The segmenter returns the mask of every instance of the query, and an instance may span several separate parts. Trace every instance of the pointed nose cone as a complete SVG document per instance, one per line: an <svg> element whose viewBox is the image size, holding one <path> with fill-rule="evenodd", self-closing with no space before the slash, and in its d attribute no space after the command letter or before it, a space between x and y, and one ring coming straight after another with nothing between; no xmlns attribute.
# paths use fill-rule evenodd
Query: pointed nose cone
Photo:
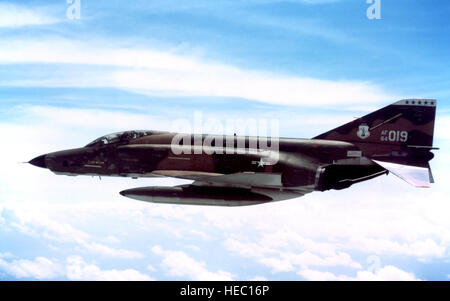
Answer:
<svg viewBox="0 0 450 301"><path fill-rule="evenodd" d="M47 168L45 161L46 157L46 155L42 155L35 158L28 162L29 163L35 166L43 168Z"/></svg>

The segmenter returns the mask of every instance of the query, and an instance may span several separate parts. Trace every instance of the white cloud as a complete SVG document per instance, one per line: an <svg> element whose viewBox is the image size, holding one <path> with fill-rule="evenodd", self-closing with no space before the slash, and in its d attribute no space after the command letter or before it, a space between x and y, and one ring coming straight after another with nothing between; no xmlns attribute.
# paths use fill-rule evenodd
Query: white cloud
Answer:
<svg viewBox="0 0 450 301"><path fill-rule="evenodd" d="M50 24L58 22L57 18L52 17L45 13L41 9L37 7L33 8L29 8L10 3L0 3L0 27L17 27L35 25L39 25Z"/></svg>
<svg viewBox="0 0 450 301"><path fill-rule="evenodd" d="M84 261L82 257L78 256L72 256L67 258L67 278L71 280L79 280L102 281L150 281L154 279L136 270L131 269L119 270L114 269L110 270L102 270L97 266L93 264L89 264Z"/></svg>
<svg viewBox="0 0 450 301"><path fill-rule="evenodd" d="M347 280L349 279L345 276L337 276L330 272L325 272L314 270L309 269L306 269L299 271L298 274L307 280L314 281L334 281L343 280Z"/></svg>
<svg viewBox="0 0 450 301"><path fill-rule="evenodd" d="M168 251L164 250L159 246L154 246L151 251L155 254L164 257L160 266L167 271L167 275L175 277L182 277L197 281L228 281L232 280L232 274L228 272L220 270L216 272L212 272L206 269L204 262L197 261L181 251Z"/></svg>
<svg viewBox="0 0 450 301"><path fill-rule="evenodd" d="M251 281L268 281L268 279L262 276L256 276L250 279L248 280Z"/></svg>
<svg viewBox="0 0 450 301"><path fill-rule="evenodd" d="M113 248L99 243L93 242L83 242L81 245L88 250L92 252L93 252L114 258L120 258L137 259L146 257L141 253L136 251L129 250Z"/></svg>
<svg viewBox="0 0 450 301"><path fill-rule="evenodd" d="M450 134L448 130L450 127L450 116L440 116L438 115L435 122L435 131L434 138L441 139L445 139L450 140ZM439 107L436 109L439 110Z"/></svg>
<svg viewBox="0 0 450 301"><path fill-rule="evenodd" d="M280 105L299 105L310 106L331 105L359 103L362 99L367 103L391 101L396 99L382 92L381 88L368 82L348 81L336 81L316 79L304 77L292 77L255 71L235 69L231 67L212 67L205 64L202 69L177 71L176 72L155 70L147 70L117 71L112 78L118 87L152 95L163 94L167 95L235 97L250 99Z"/></svg>
<svg viewBox="0 0 450 301"><path fill-rule="evenodd" d="M15 257L9 252L3 252L5 253L0 253L0 258L8 258Z"/></svg>
<svg viewBox="0 0 450 301"><path fill-rule="evenodd" d="M113 258L120 258L137 259L145 257L142 253L130 250L117 248L113 248L97 242L88 233L76 229L68 223L60 222L46 215L43 211L43 206L39 206L39 210L32 205L17 204L10 208L8 204L4 204L0 206L0 213L6 209L12 210L14 217L10 222L13 227L22 233L36 237L41 237L58 242L70 242L78 245L84 250L94 253Z"/></svg>
<svg viewBox="0 0 450 301"><path fill-rule="evenodd" d="M96 241L93 228L82 232L80 226L95 221L95 226L106 227L99 219L119 221L136 231L132 235L144 237L150 227L176 234L179 241L188 235L207 240L208 247L222 239L217 233L226 233L225 247L240 257L250 258L275 272L295 272L309 280L406 280L415 279L414 275L392 266L386 266L375 272L357 270L354 277L318 271L312 268L345 267L360 269L361 265L351 257L352 252L405 257L412 260L446 258L450 244L448 188L444 187L449 177L441 158L448 155L444 147L434 161L443 171L436 179L441 183L426 191L414 190L390 177L377 179L346 190L312 194L304 198L249 208L193 208L145 204L126 200L119 204L114 197L121 186L131 185L124 179L95 186L82 179L60 178L40 170L16 165L33 153L72 146L97 132L128 128L160 128L162 120L142 114L127 114L97 110L77 110L36 107L29 113L40 120L25 126L1 125L2 138L15 147L1 148L0 165L9 172L0 175L1 196L9 201L0 205L0 209L12 210L16 219L10 220L0 215L0 224L25 234L59 243L72 243L82 251L112 258L140 259L144 257L140 252L106 246ZM88 43L49 39L22 41L1 40L0 45L0 64L81 64L85 78L70 67L62 67L63 72L48 78L32 77L14 83L20 85L37 83L44 86L74 86L117 87L148 94L171 95L205 95L249 98L268 103L323 106L352 104L365 105L397 99L373 83L360 81L338 81L310 78L304 75L287 75L259 70L248 70L184 53L140 48L127 48L109 43ZM230 272L208 270L205 263L194 259L183 252L166 250L156 247L152 251L163 258L161 266L170 276L206 280L235 278ZM57 261L43 257L6 261L12 254L1 253L0 267L17 277L47 279L61 275L62 268ZM149 280L150 277L135 270L104 270L76 256L67 258L67 276L75 280ZM11 4L0 4L0 27L14 27L30 25L50 24L57 21L45 14ZM436 138L448 139L448 116L437 121ZM318 121L337 117L326 116L309 117L304 124L313 125ZM178 221L204 230L179 229ZM172 180L162 179L151 183L169 185ZM87 65L105 66L94 73ZM148 271L153 271L153 266L146 263ZM86 201L86 190L90 199Z"/></svg>
<svg viewBox="0 0 450 301"><path fill-rule="evenodd" d="M187 245L186 248L187 248L194 251L199 252L201 250L198 246L194 245Z"/></svg>
<svg viewBox="0 0 450 301"><path fill-rule="evenodd" d="M188 233L194 236L196 236L202 239L203 240L208 240L210 239L209 235L204 232L205 231L195 230L189 230Z"/></svg>
<svg viewBox="0 0 450 301"><path fill-rule="evenodd" d="M104 131L121 131L125 129L151 129L155 130L162 129L170 129L171 125L170 121L160 117L141 113L127 113L96 109L81 109L71 108L71 109L46 106L30 106L23 109L23 114L36 120L40 124L57 125L61 127L72 128L76 128L78 131L83 130L91 130L95 128L98 135L103 135L109 133ZM80 143L86 144L91 141L85 140L90 138L85 138ZM92 139L97 138L97 136L93 136Z"/></svg>
<svg viewBox="0 0 450 301"><path fill-rule="evenodd" d="M411 242L400 242L387 239L362 238L351 241L351 243L356 248L364 251L368 253L379 254L384 254L414 256L421 258L422 257L441 257L445 255L446 249L445 245L440 245L430 238L426 238Z"/></svg>
<svg viewBox="0 0 450 301"><path fill-rule="evenodd" d="M326 272L308 269L304 269L296 273L303 277L307 280L316 281L413 281L420 280L415 277L413 273L406 272L394 266L388 265L374 272L366 271L358 271L355 277L344 275L336 275L330 272Z"/></svg>
<svg viewBox="0 0 450 301"><path fill-rule="evenodd" d="M2 201L0 211L9 210L9 214L0 214L2 229L8 228L52 241L52 244L72 243L82 251L112 258L142 258L139 251L125 250L102 245L104 238L98 236L90 225L94 224L106 232L105 237L112 235L121 239L124 233L110 232L103 222L125 223L132 232L124 234L134 237L148 237L149 228L158 233L162 230L171 235L177 234L175 240L184 246L189 244L186 239L214 238L201 241L208 247L225 239L225 248L235 255L251 259L253 263L266 267L273 272L306 273L310 278L379 277L393 275L410 277L391 268L371 274L359 269L364 263L355 261L353 253L376 254L383 260L383 256L400 256L412 261L422 260L435 261L443 260L448 255L450 243L450 221L446 213L449 209L447 181L450 177L442 160L443 148L432 162L438 167L435 176L438 183L428 190L416 190L393 177L381 177L343 191L317 192L299 199L245 208L222 208L155 205L122 199L116 192L131 185L172 185L174 180L161 179L133 182L128 179L109 179L100 181L85 177L70 178L56 176L47 171L16 163L41 152L76 146L85 142L87 132L91 136L109 118L121 117L114 127L127 128L128 122L140 127L147 121L144 114L120 114L99 110L77 110L40 107L27 112L25 120L33 120L29 125L0 124L0 129L13 148L1 148L0 164L10 172L0 175ZM237 278L221 266L211 273L204 264L181 252L161 250L162 268L169 276L196 279L195 272L205 278L220 279ZM316 274L322 270L333 267L349 267L357 270L354 275ZM170 261L180 264L180 257L187 265L178 271ZM85 118L94 124L83 125L77 118ZM154 245L154 241L143 238L145 242Z"/></svg>
<svg viewBox="0 0 450 301"><path fill-rule="evenodd" d="M145 281L154 280L154 279L136 270L131 269L119 270L114 269L108 270L103 270L93 264L89 264L84 261L82 257L78 256L71 256L66 259L66 264L64 265L44 257L37 257L33 260L28 260L22 259L18 260L14 260L10 262L0 259L0 269L17 278L27 278L40 280L49 279L54 279L60 277L66 277L70 280L123 281L133 280L136 281Z"/></svg>
<svg viewBox="0 0 450 301"><path fill-rule="evenodd" d="M389 265L382 268L375 272L364 271L360 271L357 273L356 280L369 281L407 281L420 280L415 277L413 273L406 272L400 269L390 265Z"/></svg>
<svg viewBox="0 0 450 301"><path fill-rule="evenodd" d="M17 278L34 278L39 280L46 279L50 279L64 274L64 268L60 264L56 263L49 259L44 257L36 257L33 261L21 259L19 260L13 260L12 262L8 262L0 258L0 268L4 270L9 274L13 275Z"/></svg>
<svg viewBox="0 0 450 301"><path fill-rule="evenodd" d="M120 239L119 239L116 237L112 235L107 236L104 240L104 242L106 242L116 244L120 243Z"/></svg>
<svg viewBox="0 0 450 301"><path fill-rule="evenodd" d="M340 266L345 266L356 269L361 268L360 264L352 260L349 254L342 252L338 252L338 253L328 257L321 257L308 251L303 252L298 254L292 253L286 253L281 255L282 258L291 262L296 265L303 267L304 266L323 266L327 267Z"/></svg>
<svg viewBox="0 0 450 301"><path fill-rule="evenodd" d="M177 52L140 48L127 48L114 45L105 41L102 45L97 42L87 43L60 39L39 41L28 40L22 41L4 41L0 43L0 63L47 63L113 66L118 67L111 71L84 72L77 75L69 69L53 78L36 78L21 82L7 81L2 83L8 85L75 86L90 87L110 87L121 88L146 94L159 95L238 97L274 104L314 106L332 105L336 107L343 104L361 104L362 99L365 105L369 103L392 102L398 98L383 91L381 87L369 82L350 80L331 80L311 78L304 75L299 76L279 74L258 70L249 70Z"/></svg>
<svg viewBox="0 0 450 301"><path fill-rule="evenodd" d="M156 272L158 270L151 265L147 265L147 270L148 270L152 272Z"/></svg>
<svg viewBox="0 0 450 301"><path fill-rule="evenodd" d="M350 255L343 252L336 252L331 249L326 251L324 257L313 253L309 250L317 250L319 246L309 246L299 247L291 244L289 247L277 245L277 242L267 244L267 239L262 239L257 243L240 241L229 237L224 244L227 249L244 257L252 258L264 265L272 269L272 273L285 272L289 272L306 268L310 266L319 266L330 267L343 266L358 269L362 268L360 264L351 259Z"/></svg>

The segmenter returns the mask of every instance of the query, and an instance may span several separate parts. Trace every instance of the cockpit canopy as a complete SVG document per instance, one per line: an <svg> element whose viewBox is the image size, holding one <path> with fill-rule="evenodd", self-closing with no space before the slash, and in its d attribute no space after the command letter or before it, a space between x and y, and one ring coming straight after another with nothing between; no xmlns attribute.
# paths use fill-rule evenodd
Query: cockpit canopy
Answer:
<svg viewBox="0 0 450 301"><path fill-rule="evenodd" d="M116 143L121 142L127 142L133 139L136 139L145 136L151 135L157 132L153 131L145 131L139 130L137 131L126 131L109 134L96 139L90 143L86 145L86 147L90 147L99 146Z"/></svg>

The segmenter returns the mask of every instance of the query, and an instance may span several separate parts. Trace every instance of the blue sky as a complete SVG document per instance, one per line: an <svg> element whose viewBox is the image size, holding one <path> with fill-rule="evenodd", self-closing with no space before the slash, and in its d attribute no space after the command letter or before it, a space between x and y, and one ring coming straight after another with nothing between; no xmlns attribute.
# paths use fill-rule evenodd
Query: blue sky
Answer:
<svg viewBox="0 0 450 301"><path fill-rule="evenodd" d="M80 19L69 19L66 14L69 4L62 0L44 1L0 2L0 129L4 141L0 156L4 172L0 176L0 280L252 280L334 280L395 279L448 280L450 238L448 172L450 137L446 130L450 125L450 73L448 69L450 36L450 4L442 1L405 1L381 0L381 20L368 19L366 13L369 4L362 0L349 0L149 1L80 1ZM219 120L257 118L278 119L281 136L309 138L373 110L406 97L438 98L435 145L441 148L432 163L436 184L429 190L417 190L393 176L377 178L342 191L316 192L297 199L246 208L218 208L148 204L123 198L117 192L131 187L188 183L174 179L128 179L55 176L50 172L19 163L44 153L84 145L99 136L112 132L131 129L171 130L173 119L192 119L196 112Z"/></svg>

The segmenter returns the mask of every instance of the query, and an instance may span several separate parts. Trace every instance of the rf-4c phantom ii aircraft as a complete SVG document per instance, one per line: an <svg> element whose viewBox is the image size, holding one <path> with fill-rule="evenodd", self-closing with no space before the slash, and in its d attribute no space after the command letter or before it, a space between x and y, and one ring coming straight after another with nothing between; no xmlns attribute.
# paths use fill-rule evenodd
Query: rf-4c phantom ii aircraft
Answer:
<svg viewBox="0 0 450 301"><path fill-rule="evenodd" d="M156 131L129 131L103 136L83 147L46 154L35 158L29 162L36 166L49 169L56 174L137 177L163 176L194 180L193 184L171 187L141 187L121 191L120 195L139 200L160 203L232 206L252 205L298 197L315 190L345 189L356 183L368 180L390 172L416 187L429 187L433 180L429 162L434 156L433 138L436 104L436 99L405 99L397 102L311 139L276 138L277 148L257 144L258 137L180 134Z"/></svg>

